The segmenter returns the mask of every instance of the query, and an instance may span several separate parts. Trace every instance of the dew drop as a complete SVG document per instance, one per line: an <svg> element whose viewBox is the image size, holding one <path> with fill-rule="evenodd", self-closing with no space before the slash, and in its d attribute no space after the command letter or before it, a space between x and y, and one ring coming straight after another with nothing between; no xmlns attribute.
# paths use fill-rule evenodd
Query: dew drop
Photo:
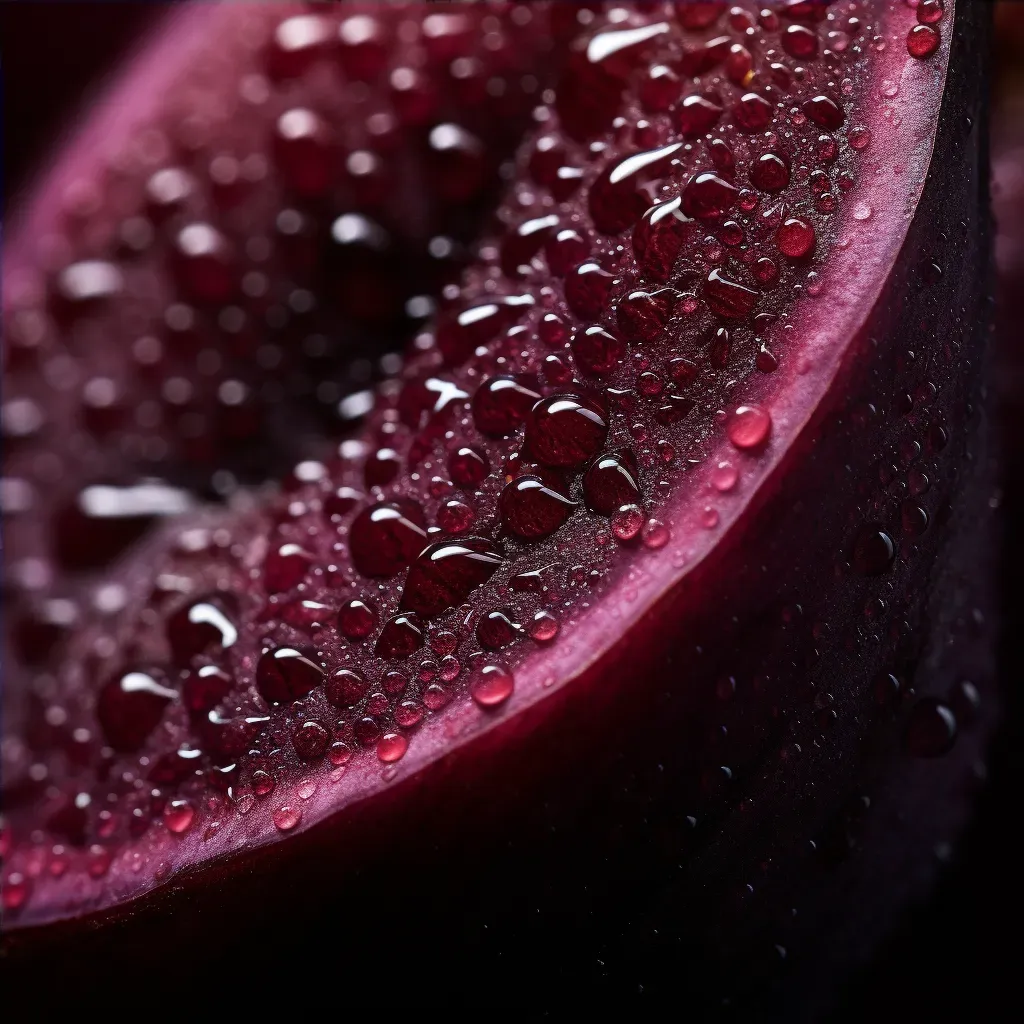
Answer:
<svg viewBox="0 0 1024 1024"><path fill-rule="evenodd" d="M471 406L475 425L481 433L494 437L508 436L524 423L531 408L541 397L535 381L524 376L502 375L485 380L477 389L473 397Z"/></svg>
<svg viewBox="0 0 1024 1024"><path fill-rule="evenodd" d="M651 550L659 550L667 544L671 537L671 531L666 524L655 518L650 518L644 525L642 531L642 541L645 547Z"/></svg>
<svg viewBox="0 0 1024 1024"><path fill-rule="evenodd" d="M350 533L350 552L357 571L367 577L390 577L409 564L426 544L426 532L423 527L423 513L414 502L378 505L362 510L353 522Z"/></svg>
<svg viewBox="0 0 1024 1024"><path fill-rule="evenodd" d="M726 433L731 443L740 450L749 451L757 450L765 444L771 431L772 422L769 413L758 405L745 405L737 407L726 419Z"/></svg>
<svg viewBox="0 0 1024 1024"><path fill-rule="evenodd" d="M477 626L476 633L477 639L482 646L490 650L499 650L511 644L517 637L521 631L521 627L511 619L505 611L493 610L482 616Z"/></svg>
<svg viewBox="0 0 1024 1024"><path fill-rule="evenodd" d="M175 834L181 834L188 830L193 821L195 812L190 803L183 799L173 799L166 804L163 811L163 820L168 830Z"/></svg>
<svg viewBox="0 0 1024 1024"><path fill-rule="evenodd" d="M292 734L292 745L301 760L307 762L319 761L323 756L330 740L329 733L322 723L315 721L308 721L301 724Z"/></svg>
<svg viewBox="0 0 1024 1024"><path fill-rule="evenodd" d="M589 509L604 515L613 515L621 506L638 504L640 496L639 478L635 459L628 449L601 454L589 464L584 474L582 483L584 499Z"/></svg>
<svg viewBox="0 0 1024 1024"><path fill-rule="evenodd" d="M463 488L474 489L478 487L489 474L490 468L486 455L473 447L461 446L450 454L448 460L448 469L454 483Z"/></svg>
<svg viewBox="0 0 1024 1024"><path fill-rule="evenodd" d="M200 599L190 603L171 616L167 622L167 637L175 663L181 666L187 666L195 655L205 654L217 655L232 647L237 639L239 633L216 597Z"/></svg>
<svg viewBox="0 0 1024 1024"><path fill-rule="evenodd" d="M816 238L814 227L807 221L798 217L789 217L779 227L776 234L776 243L781 253L790 259L795 261L806 260L814 253Z"/></svg>
<svg viewBox="0 0 1024 1024"><path fill-rule="evenodd" d="M908 33L906 42L908 53L914 58L923 60L933 55L938 49L941 42L941 37L938 29L928 24L917 24L911 28Z"/></svg>
<svg viewBox="0 0 1024 1024"><path fill-rule="evenodd" d="M644 524L643 511L637 504L624 504L612 513L610 523L613 534L620 540L625 541L631 540L637 536Z"/></svg>
<svg viewBox="0 0 1024 1024"><path fill-rule="evenodd" d="M725 493L730 491L735 487L738 480L738 473L737 469L727 462L721 462L712 470L711 477L712 486L720 492Z"/></svg>
<svg viewBox="0 0 1024 1024"><path fill-rule="evenodd" d="M372 607L364 601L358 598L354 598L344 602L338 612L337 622L339 632L349 640L362 640L371 634L376 626L377 617Z"/></svg>
<svg viewBox="0 0 1024 1024"><path fill-rule="evenodd" d="M411 655L423 645L424 636L419 617L412 613L396 615L384 624L375 646L375 651L380 657L397 660Z"/></svg>
<svg viewBox="0 0 1024 1024"><path fill-rule="evenodd" d="M435 542L423 550L412 565L402 595L400 606L403 610L430 617L456 606L466 599L472 591L485 582L505 563L504 555L491 540L480 537L467 537L456 540Z"/></svg>
<svg viewBox="0 0 1024 1024"><path fill-rule="evenodd" d="M376 750L379 760L384 763L389 764L396 762L404 756L408 748L408 739L400 733L388 732L383 735L378 742Z"/></svg>
<svg viewBox="0 0 1024 1024"><path fill-rule="evenodd" d="M260 656L256 670L257 687L264 699L273 704L295 701L303 697L323 682L324 672L318 663L313 660L316 656L292 647L283 647L266 651Z"/></svg>
<svg viewBox="0 0 1024 1024"><path fill-rule="evenodd" d="M529 452L540 462L553 467L570 467L579 465L596 455L604 444L608 430L607 419L601 410L580 395L562 394L542 399L532 410L527 422L526 437Z"/></svg>
<svg viewBox="0 0 1024 1024"><path fill-rule="evenodd" d="M140 671L129 671L115 677L103 686L97 700L97 716L107 742L117 751L131 752L139 749L161 721L167 705L177 698L177 693L166 686L151 673Z"/></svg>
<svg viewBox="0 0 1024 1024"><path fill-rule="evenodd" d="M474 670L470 683L470 692L473 698L480 707L487 709L499 706L509 699L514 689L514 678L511 672L503 666L492 664L485 664Z"/></svg>
<svg viewBox="0 0 1024 1024"><path fill-rule="evenodd" d="M276 828L280 831L285 832L290 831L296 827L301 821L302 813L301 808L289 804L285 804L275 809L272 814L272 819Z"/></svg>
<svg viewBox="0 0 1024 1024"><path fill-rule="evenodd" d="M524 539L535 540L548 536L556 531L577 507L575 502L548 486L538 476L526 475L509 482L502 491L499 508L502 524L506 530Z"/></svg>
<svg viewBox="0 0 1024 1024"><path fill-rule="evenodd" d="M532 639L540 643L549 643L556 638L560 630L559 620L550 612L542 610L536 613L529 625L528 631Z"/></svg>
<svg viewBox="0 0 1024 1024"><path fill-rule="evenodd" d="M895 544L887 532L879 526L870 525L863 528L858 534L854 542L850 557L851 566L856 573L865 576L876 576L885 573L892 565L895 555Z"/></svg>
<svg viewBox="0 0 1024 1024"><path fill-rule="evenodd" d="M351 748L345 743L341 741L337 741L331 744L328 754L331 764L336 767L340 767L347 764L352 758L353 754Z"/></svg>
<svg viewBox="0 0 1024 1024"><path fill-rule="evenodd" d="M619 366L626 355L626 345L620 338L599 326L592 326L576 333L571 344L572 353L581 372L588 376L604 377L610 374Z"/></svg>
<svg viewBox="0 0 1024 1024"><path fill-rule="evenodd" d="M774 193L782 191L790 182L790 167L784 158L778 154L770 152L761 155L752 165L749 172L750 181L758 190Z"/></svg>
<svg viewBox="0 0 1024 1024"><path fill-rule="evenodd" d="M313 561L312 556L298 544L287 543L279 546L267 555L263 568L263 582L268 593L278 593L290 590L304 579Z"/></svg>

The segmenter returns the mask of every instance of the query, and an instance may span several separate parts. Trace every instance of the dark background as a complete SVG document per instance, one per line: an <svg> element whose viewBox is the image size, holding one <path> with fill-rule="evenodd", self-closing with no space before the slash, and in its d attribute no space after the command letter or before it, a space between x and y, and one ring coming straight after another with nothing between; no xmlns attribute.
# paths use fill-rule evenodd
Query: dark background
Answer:
<svg viewBox="0 0 1024 1024"><path fill-rule="evenodd" d="M938 1021L986 1016L986 1007L1018 1005L1020 846L1011 838L1021 827L1020 751L1024 749L1016 637L1024 627L1019 591L1024 554L1015 524L1022 521L1024 483L1014 467L1024 464L1024 444L1018 424L1024 421L1024 396L1000 394L1007 471L1004 475L1006 542L1004 554L1002 659L1006 721L992 752L989 784L982 794L974 823L929 904L913 913L881 949L869 970L853 980L844 999L843 1021L853 1022L876 1018ZM0 57L3 63L3 200L5 212L44 164L49 147L73 121L134 41L168 4L132 2L0 2ZM1014 90L1024 91L1024 3L999 3L993 117L998 122L1001 102ZM1002 381L1011 380L1018 362L1019 328L1003 308L998 354Z"/></svg>

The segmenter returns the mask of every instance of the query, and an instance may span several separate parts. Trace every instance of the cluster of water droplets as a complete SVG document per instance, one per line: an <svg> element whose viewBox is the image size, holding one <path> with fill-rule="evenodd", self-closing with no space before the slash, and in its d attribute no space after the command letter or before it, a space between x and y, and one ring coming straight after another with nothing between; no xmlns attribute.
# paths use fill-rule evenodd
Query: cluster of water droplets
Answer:
<svg viewBox="0 0 1024 1024"><path fill-rule="evenodd" d="M572 628L644 549L655 560L672 540L671 514L688 478L715 451L700 519L709 530L720 521L715 501L742 488L744 466L771 442L769 403L743 400L744 390L785 361L793 303L822 293L815 268L835 241L833 225L857 179L859 154L871 145L850 98L873 32L867 5L787 4L780 10L709 3L613 12L587 34L573 56L565 86L534 111L539 127L501 214L505 232L485 245L460 286L447 286L435 324L415 338L409 365L377 389L361 435L340 444L335 457L299 463L278 498L234 530L192 529L160 554L141 612L110 607L128 627L101 636L76 671L90 674L92 698L58 716L54 700L42 714L67 782L51 791L41 834L83 849L145 833L155 820L176 837L264 806L278 830L295 829L325 770L338 780L357 756L376 756L387 779L433 714L468 699L488 714L514 695L516 664ZM328 131L308 109L292 107L277 119L274 161L299 195L314 196L327 185ZM176 275L203 302L227 302L226 243L213 227L189 223L175 237ZM280 25L268 54L270 77L289 79L321 59L320 14ZM479 160L463 129L448 125L430 144L453 161L442 177L455 190ZM389 81L416 124L426 88L415 69L392 69ZM891 558L892 538L880 531L858 543L852 560L859 571ZM331 223L332 239L373 247L375 226L341 217ZM22 751L26 787L45 785L48 767ZM181 183L164 171L152 189L176 202ZM375 52L368 18L356 51ZM58 694L71 684L56 677L39 692ZM99 731L76 724L91 713Z"/></svg>
<svg viewBox="0 0 1024 1024"><path fill-rule="evenodd" d="M0 421L6 454L0 497L12 556L8 586L22 601L12 616L16 656L40 664L76 617L66 578L105 567L155 521L180 513L194 498L229 495L239 482L274 479L304 452L328 450L327 439L351 428L373 405L372 382L402 364L394 350L433 309L432 295L457 272L498 178L499 165L519 137L540 88L549 12L544 4L514 7L500 20L476 10L449 12L397 5L375 12L241 8L234 11L230 45L194 53L176 84L135 133L96 167L88 156L57 198L61 212L43 236L21 240L22 263L6 275L4 302L4 397Z"/></svg>

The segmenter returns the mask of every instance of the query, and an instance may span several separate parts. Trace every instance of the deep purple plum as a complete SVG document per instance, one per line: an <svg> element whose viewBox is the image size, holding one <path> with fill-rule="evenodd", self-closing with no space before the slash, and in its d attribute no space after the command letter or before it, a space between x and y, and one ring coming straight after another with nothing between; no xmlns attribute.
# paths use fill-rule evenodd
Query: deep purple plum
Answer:
<svg viewBox="0 0 1024 1024"><path fill-rule="evenodd" d="M401 976L424 985L452 965L467 999L514 978L531 990L554 978L668 986L666 965L680 958L695 1002L744 999L792 953L811 1014L838 969L862 959L896 912L927 885L935 845L952 840L969 810L968 785L992 719L989 578L995 505L984 391L989 231L984 177L983 16L977 5L948 3L930 23L903 2L799 3L634 4L582 21L560 86L538 106L490 235L398 372L376 389L372 409L329 464L294 472L283 492L179 517L105 578L107 598L82 613L54 670L9 681L5 897L16 963L65 957L88 928L91 958L134 931L146 960L186 942L218 946L261 926L269 947L316 934L367 987ZM287 131L310 142L294 171L311 190L319 126L303 121ZM272 950L246 941L226 961L257 969ZM469 166L430 182L440 195L464 187ZM452 30L446 60L471 45ZM590 914L601 923L591 934L570 927Z"/></svg>

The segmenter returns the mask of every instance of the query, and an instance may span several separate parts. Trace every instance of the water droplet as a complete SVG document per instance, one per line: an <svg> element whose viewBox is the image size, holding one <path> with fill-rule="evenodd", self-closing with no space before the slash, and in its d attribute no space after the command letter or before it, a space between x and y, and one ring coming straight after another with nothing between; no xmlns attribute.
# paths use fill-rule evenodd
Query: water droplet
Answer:
<svg viewBox="0 0 1024 1024"><path fill-rule="evenodd" d="M516 324L534 303L533 297L527 294L494 298L489 302L474 306L458 313L445 314L438 322L436 330L436 340L438 348L449 365L456 365L463 362L479 347L487 345L501 333Z"/></svg>
<svg viewBox="0 0 1024 1024"><path fill-rule="evenodd" d="M237 629L226 613L226 609L217 597L206 597L189 603L171 616L167 622L167 636L175 663L186 667L196 655L205 653L213 655L220 654L234 645L238 637Z"/></svg>
<svg viewBox="0 0 1024 1024"><path fill-rule="evenodd" d="M645 547L652 550L659 550L667 544L671 537L671 532L668 526L655 518L651 518L644 524L642 532L642 540Z"/></svg>
<svg viewBox="0 0 1024 1024"><path fill-rule="evenodd" d="M370 577L390 577L408 565L427 543L422 511L414 502L404 501L400 503L376 505L359 513L351 526L349 547L354 565L362 575Z"/></svg>
<svg viewBox="0 0 1024 1024"><path fill-rule="evenodd" d="M773 106L758 93L748 92L741 97L739 101L733 108L732 114L738 129L750 133L761 131L770 123L773 115Z"/></svg>
<svg viewBox="0 0 1024 1024"><path fill-rule="evenodd" d="M401 759L405 754L408 748L408 739L400 733L388 732L381 737L377 744L376 752L380 761L387 764L393 763Z"/></svg>
<svg viewBox="0 0 1024 1024"><path fill-rule="evenodd" d="M304 579L313 561L312 556L298 544L287 543L279 546L267 555L263 568L263 582L268 593L278 593L290 590Z"/></svg>
<svg viewBox="0 0 1024 1024"><path fill-rule="evenodd" d="M642 509L636 504L624 504L611 514L611 526L613 534L620 540L625 541L633 540L640 532L644 522Z"/></svg>
<svg viewBox="0 0 1024 1024"><path fill-rule="evenodd" d="M671 317L675 303L680 294L672 288L663 288L654 292L634 291L617 303L617 320L620 330L625 337L635 342L651 342L659 337Z"/></svg>
<svg viewBox="0 0 1024 1024"><path fill-rule="evenodd" d="M619 283L617 277L595 262L587 262L581 264L566 277L565 292L566 300L571 308L579 317L592 320L600 317L607 309L612 288Z"/></svg>
<svg viewBox="0 0 1024 1024"><path fill-rule="evenodd" d="M640 497L639 479L635 458L627 449L602 454L593 460L586 469L582 481L584 500L590 509L601 514L611 516L623 505L636 505Z"/></svg>
<svg viewBox="0 0 1024 1024"><path fill-rule="evenodd" d="M163 820L168 830L175 834L181 834L188 830L193 821L195 813L193 808L187 800L181 799L173 799L166 804L163 811Z"/></svg>
<svg viewBox="0 0 1024 1024"><path fill-rule="evenodd" d="M850 558L851 565L854 571L863 576L874 576L884 574L891 566L895 556L895 546L893 540L885 530L878 526L870 525L864 527L858 534L854 542Z"/></svg>
<svg viewBox="0 0 1024 1024"><path fill-rule="evenodd" d="M272 819L276 828L280 831L285 832L292 830L300 823L302 815L301 808L289 804L285 804L275 809L272 814Z"/></svg>
<svg viewBox="0 0 1024 1024"><path fill-rule="evenodd" d="M323 682L324 672L315 659L316 655L291 647L282 647L266 651L260 656L256 670L257 687L264 699L273 704L295 701L303 697Z"/></svg>
<svg viewBox="0 0 1024 1024"><path fill-rule="evenodd" d="M423 645L424 635L417 615L411 613L394 616L384 624L375 646L375 653L384 658L397 660L411 655Z"/></svg>
<svg viewBox="0 0 1024 1024"><path fill-rule="evenodd" d="M783 156L772 152L768 152L759 156L750 168L749 177L751 182L757 190L775 193L780 192L790 183L790 166Z"/></svg>
<svg viewBox="0 0 1024 1024"><path fill-rule="evenodd" d="M470 489L476 489L489 474L490 468L486 455L473 447L461 446L450 454L448 460L448 469L452 479L458 486Z"/></svg>
<svg viewBox="0 0 1024 1024"><path fill-rule="evenodd" d="M359 598L354 598L345 602L338 611L337 622L339 632L349 640L363 640L372 633L376 626L377 617L375 612L371 606Z"/></svg>
<svg viewBox="0 0 1024 1024"><path fill-rule="evenodd" d="M571 344L572 352L576 362L582 373L588 376L604 377L613 372L626 356L626 345L622 340L600 326L592 326L576 333Z"/></svg>
<svg viewBox="0 0 1024 1024"><path fill-rule="evenodd" d="M306 721L292 732L292 745L300 759L307 762L312 762L320 760L326 751L330 738L328 731L322 723L315 721Z"/></svg>
<svg viewBox="0 0 1024 1024"><path fill-rule="evenodd" d="M726 433L733 446L745 451L753 451L765 445L771 430L772 422L769 413L758 405L745 405L737 407L726 419Z"/></svg>
<svg viewBox="0 0 1024 1024"><path fill-rule="evenodd" d="M912 756L924 758L934 758L943 756L951 750L957 737L957 720L952 710L946 705L934 698L926 697L919 701L912 709L907 721L904 733L904 743L907 750Z"/></svg>
<svg viewBox="0 0 1024 1024"><path fill-rule="evenodd" d="M633 233L633 247L639 269L650 280L661 282L667 280L684 242L695 238L698 230L696 222L682 211L682 197L678 197L651 207L643 215Z"/></svg>
<svg viewBox="0 0 1024 1024"><path fill-rule="evenodd" d="M941 41L941 37L938 29L929 24L917 24L910 29L907 36L907 50L912 57L923 60L933 55L939 48Z"/></svg>
<svg viewBox="0 0 1024 1024"><path fill-rule="evenodd" d="M797 217L789 217L779 227L776 234L776 243L781 253L790 259L796 261L806 260L813 254L816 243L816 237L813 225L804 219Z"/></svg>
<svg viewBox="0 0 1024 1024"><path fill-rule="evenodd" d="M177 692L166 687L155 675L141 671L129 671L115 677L104 685L98 696L96 713L107 742L117 751L131 752L139 749L161 721L167 705L177 698Z"/></svg>
<svg viewBox="0 0 1024 1024"><path fill-rule="evenodd" d="M541 397L536 382L523 375L502 375L485 380L477 389L472 400L472 409L475 425L480 432L488 436L499 437L508 436L524 423L531 408Z"/></svg>
<svg viewBox="0 0 1024 1024"><path fill-rule="evenodd" d="M329 759L334 766L339 767L344 765L351 761L353 754L351 748L345 743L341 741L337 741L332 743L329 749Z"/></svg>
<svg viewBox="0 0 1024 1024"><path fill-rule="evenodd" d="M696 175L689 181L683 192L683 210L690 217L705 220L715 220L723 216L735 203L738 193L736 188L713 173L705 172Z"/></svg>
<svg viewBox="0 0 1024 1024"><path fill-rule="evenodd" d="M547 397L536 404L527 421L526 439L529 452L539 461L552 467L572 467L587 461L599 452L605 441L608 429L607 419L601 410L580 395L564 394Z"/></svg>
<svg viewBox="0 0 1024 1024"><path fill-rule="evenodd" d="M535 614L529 626L529 634L536 641L540 643L548 643L555 639L559 632L560 626L558 619L550 612L542 610Z"/></svg>
<svg viewBox="0 0 1024 1024"><path fill-rule="evenodd" d="M487 709L496 707L508 700L514 690L514 678L511 672L503 666L492 664L486 664L474 670L470 683L470 693L478 705Z"/></svg>
<svg viewBox="0 0 1024 1024"><path fill-rule="evenodd" d="M702 290L703 296L712 312L723 319L744 320L750 316L759 301L760 293L724 275L719 269L715 268L709 273Z"/></svg>
<svg viewBox="0 0 1024 1024"><path fill-rule="evenodd" d="M845 118L841 105L831 98L824 95L817 95L802 104L801 109L808 119L823 128L834 131L843 125Z"/></svg>
<svg viewBox="0 0 1024 1024"><path fill-rule="evenodd" d="M504 562L504 555L488 538L468 537L457 540L437 542L426 547L414 561L402 593L401 608L427 617L436 615L463 602L475 588L487 581Z"/></svg>
<svg viewBox="0 0 1024 1024"><path fill-rule="evenodd" d="M510 532L525 539L535 540L549 535L557 530L577 507L576 503L564 495L549 487L539 477L527 475L509 482L502 491L499 504L502 525Z"/></svg>
<svg viewBox="0 0 1024 1024"><path fill-rule="evenodd" d="M641 184L661 177L669 170L672 159L682 148L682 143L677 142L667 146L632 154L609 165L596 180L591 188L588 202L591 215L598 230L606 234L617 234L632 227L650 204L640 190Z"/></svg>
<svg viewBox="0 0 1024 1024"><path fill-rule="evenodd" d="M712 486L717 490L724 493L731 491L735 486L738 480L738 473L737 469L727 462L721 462L712 470L711 477Z"/></svg>

